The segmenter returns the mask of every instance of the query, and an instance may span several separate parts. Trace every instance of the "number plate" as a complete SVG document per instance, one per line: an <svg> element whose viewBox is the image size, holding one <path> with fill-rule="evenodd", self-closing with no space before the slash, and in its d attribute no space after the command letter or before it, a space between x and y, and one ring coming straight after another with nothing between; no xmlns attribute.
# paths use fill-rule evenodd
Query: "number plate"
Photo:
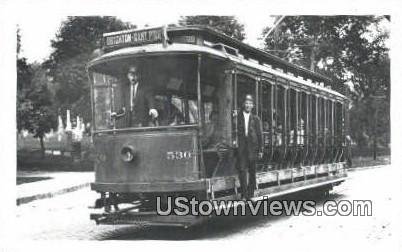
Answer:
<svg viewBox="0 0 402 252"><path fill-rule="evenodd" d="M192 152L190 151L168 151L167 154L167 160L175 160L190 159L192 156Z"/></svg>

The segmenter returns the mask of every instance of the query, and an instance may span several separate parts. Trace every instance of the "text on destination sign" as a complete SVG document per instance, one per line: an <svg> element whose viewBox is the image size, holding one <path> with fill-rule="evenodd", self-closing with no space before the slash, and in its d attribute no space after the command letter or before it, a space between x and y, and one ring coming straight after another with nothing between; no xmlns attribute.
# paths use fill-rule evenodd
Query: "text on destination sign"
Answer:
<svg viewBox="0 0 402 252"><path fill-rule="evenodd" d="M136 45L153 43L162 42L163 40L163 30L160 28L156 29L144 30L134 31L127 33L119 34L107 36L104 39L105 46L114 46L127 44Z"/></svg>

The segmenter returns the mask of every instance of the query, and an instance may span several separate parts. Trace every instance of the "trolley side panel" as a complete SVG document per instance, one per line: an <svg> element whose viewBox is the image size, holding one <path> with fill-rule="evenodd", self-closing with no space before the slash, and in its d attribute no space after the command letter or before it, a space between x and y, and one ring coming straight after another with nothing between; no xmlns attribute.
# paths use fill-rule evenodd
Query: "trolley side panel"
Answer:
<svg viewBox="0 0 402 252"><path fill-rule="evenodd" d="M152 133L136 132L125 133L112 135L103 135L94 137L94 144L96 152L95 171L96 169L95 183L139 183L162 182L181 182L198 180L200 175L198 167L197 142L196 131L184 131L182 132L156 132ZM134 150L134 160L130 162L124 162L121 153L123 148L128 146Z"/></svg>

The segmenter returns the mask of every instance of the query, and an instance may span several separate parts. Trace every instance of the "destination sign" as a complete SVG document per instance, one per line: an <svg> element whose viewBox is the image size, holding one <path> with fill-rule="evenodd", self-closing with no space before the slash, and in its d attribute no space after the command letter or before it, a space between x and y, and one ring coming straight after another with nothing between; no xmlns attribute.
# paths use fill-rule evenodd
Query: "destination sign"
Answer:
<svg viewBox="0 0 402 252"><path fill-rule="evenodd" d="M149 44L156 43L163 43L167 40L166 36L166 32L162 26L158 28L147 29L139 30L131 30L113 33L109 33L102 35L104 36L103 41L103 47L118 47L131 45L130 46Z"/></svg>

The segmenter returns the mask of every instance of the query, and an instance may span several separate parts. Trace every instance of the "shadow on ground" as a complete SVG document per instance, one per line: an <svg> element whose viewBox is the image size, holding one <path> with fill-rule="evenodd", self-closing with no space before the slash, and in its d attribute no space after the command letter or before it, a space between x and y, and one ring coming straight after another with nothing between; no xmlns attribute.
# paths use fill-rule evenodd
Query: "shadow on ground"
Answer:
<svg viewBox="0 0 402 252"><path fill-rule="evenodd" d="M246 215L248 216L223 216L214 218L207 222L199 226L191 227L187 229L174 227L137 226L116 227L113 231L102 233L100 237L96 237L100 240L189 240L218 239L223 238L240 233L246 233L261 227L267 227L274 226L276 222L285 220L292 217L283 215L279 216L265 216L261 214L256 216ZM335 200L340 199L345 196L342 194L332 193L328 196L320 195L314 195L314 197L303 195L293 195L292 198L281 198L277 200L286 200L293 199L304 200L315 199L319 208L327 200Z"/></svg>
<svg viewBox="0 0 402 252"><path fill-rule="evenodd" d="M50 177L46 177L40 176L42 177L17 177L16 180L17 185L20 185L21 184L35 182L44 180L53 179Z"/></svg>

